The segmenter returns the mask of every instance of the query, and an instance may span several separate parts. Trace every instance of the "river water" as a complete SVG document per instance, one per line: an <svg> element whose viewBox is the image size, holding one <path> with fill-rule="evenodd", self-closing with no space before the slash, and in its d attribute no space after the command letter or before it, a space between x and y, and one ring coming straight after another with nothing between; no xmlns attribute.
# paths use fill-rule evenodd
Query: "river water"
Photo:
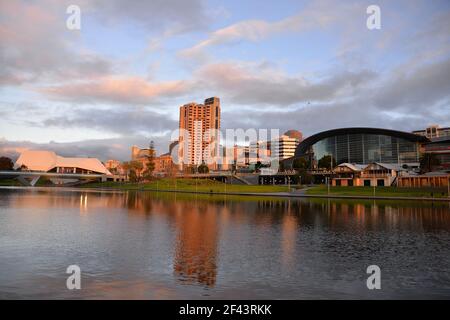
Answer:
<svg viewBox="0 0 450 320"><path fill-rule="evenodd" d="M0 192L0 298L61 299L65 298L106 299L318 299L450 298L450 204L443 202L399 202L359 200L293 199L140 192L115 192L37 188L2 188ZM66 286L68 265L78 265L81 271L81 290L69 290ZM381 289L369 290L365 282L369 276L366 272L369 265L380 266Z"/></svg>

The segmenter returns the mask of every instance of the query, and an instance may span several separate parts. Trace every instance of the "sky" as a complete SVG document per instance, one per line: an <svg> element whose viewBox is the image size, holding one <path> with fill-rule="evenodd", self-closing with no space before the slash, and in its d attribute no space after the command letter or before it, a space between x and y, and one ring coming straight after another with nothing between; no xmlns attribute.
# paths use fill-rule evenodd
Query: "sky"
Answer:
<svg viewBox="0 0 450 320"><path fill-rule="evenodd" d="M129 160L131 144L146 147L152 139L159 153L167 152L171 134L178 126L178 107L190 101L202 103L205 98L216 96L221 98L221 128L300 130L305 137L332 128L365 126L409 131L422 129L431 124L450 127L450 1L420 0L271 1L133 0L18 0L12 1L0 0L0 154L15 158L24 149L41 149L52 150L64 156L87 156L108 159ZM381 28L370 30L366 27L368 5L379 5L381 14ZM76 30L67 29L66 22L70 15L65 11L70 4L80 7L81 28Z"/></svg>

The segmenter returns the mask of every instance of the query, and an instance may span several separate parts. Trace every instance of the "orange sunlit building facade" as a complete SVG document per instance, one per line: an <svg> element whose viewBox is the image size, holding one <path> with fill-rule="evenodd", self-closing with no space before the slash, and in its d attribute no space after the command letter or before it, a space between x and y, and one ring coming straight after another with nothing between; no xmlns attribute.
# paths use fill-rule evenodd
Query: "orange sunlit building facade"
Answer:
<svg viewBox="0 0 450 320"><path fill-rule="evenodd" d="M179 139L179 157L180 169L184 169L190 167L197 167L204 162L210 169L217 170L217 161L219 145L220 115L220 99L216 97L212 97L204 100L204 104L190 103L184 105L180 107L179 125L180 132Z"/></svg>

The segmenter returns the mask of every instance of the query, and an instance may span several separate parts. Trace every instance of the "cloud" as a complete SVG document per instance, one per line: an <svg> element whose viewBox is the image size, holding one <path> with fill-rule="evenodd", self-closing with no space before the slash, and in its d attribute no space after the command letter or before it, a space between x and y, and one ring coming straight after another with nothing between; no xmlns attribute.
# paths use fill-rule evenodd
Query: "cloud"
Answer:
<svg viewBox="0 0 450 320"><path fill-rule="evenodd" d="M162 31L167 34L176 34L206 29L210 20L204 0L153 0L149 1L135 0L95 0L90 4L95 10L95 14L101 17L107 24L122 23L129 21L136 23L151 31Z"/></svg>
<svg viewBox="0 0 450 320"><path fill-rule="evenodd" d="M143 105L155 102L164 97L171 97L185 94L189 89L189 85L184 81L172 81L152 83L140 77L133 77L105 77L90 81L84 82L78 82L55 86L41 87L39 91L57 100L70 101L81 103L94 103L99 102L103 103L136 104Z"/></svg>
<svg viewBox="0 0 450 320"><path fill-rule="evenodd" d="M123 161L129 161L131 156L131 145L137 145L143 148L148 147L150 141L154 140L157 154L168 152L168 148L170 136L168 135L150 136L149 137L138 135L118 138L106 139L97 139L78 141L74 142L60 143L52 141L48 143L36 143L29 141L11 141L0 138L0 156L5 156L9 157L15 161L22 151L30 149L35 150L46 150L53 151L59 155L69 157L94 157L104 161L111 159L115 159Z"/></svg>
<svg viewBox="0 0 450 320"><path fill-rule="evenodd" d="M222 122L228 128L280 128L280 130L295 129L302 130L307 135L334 128L343 127L369 126L411 131L424 128L431 124L450 125L450 59L424 64L412 70L408 69L408 63L403 70L399 68L386 74L383 78L377 77L363 85L355 87L351 95L345 94L346 99L330 99L330 101L319 101L300 106L295 104L289 108L264 109L259 108L257 112L252 112L251 108L228 112L223 108ZM341 83L346 81L344 76L337 76L331 82L335 88L337 83ZM353 83L359 83L356 76ZM273 90L268 93L274 94ZM247 115L251 112L251 116Z"/></svg>
<svg viewBox="0 0 450 320"><path fill-rule="evenodd" d="M39 3L22 1L0 1L0 85L19 85L27 82L38 81L60 81L69 78L89 78L111 72L112 68L110 61L91 52L80 50L79 46L75 45L78 41L77 33L70 33L65 26L65 9L64 2L44 1Z"/></svg>
<svg viewBox="0 0 450 320"><path fill-rule="evenodd" d="M375 79L377 75L369 70L363 70L356 72L343 72L332 74L326 78L314 82L299 76L289 76L282 72L265 67L264 64L253 64L233 62L227 63L218 63L206 65L199 70L196 76L199 82L197 86L209 89L214 92L227 96L230 102L238 104L265 106L286 106L298 103L316 101L329 101L344 96L350 96L354 90Z"/></svg>
<svg viewBox="0 0 450 320"><path fill-rule="evenodd" d="M89 128L121 135L149 135L159 134L173 130L178 127L178 122L170 117L169 115L147 110L143 108L129 108L123 107L119 109L100 109L91 107L89 108L71 108L70 112L66 112L60 115L54 116L48 115L48 117L36 123L31 123L36 126L70 128Z"/></svg>
<svg viewBox="0 0 450 320"><path fill-rule="evenodd" d="M421 114L397 114L387 111L380 110L377 107L363 99L357 99L348 102L324 104L313 104L283 111L267 109L256 112L252 112L250 118L247 110L228 112L223 112L222 117L222 124L223 128L232 128L279 129L281 133L291 129L301 130L305 137L325 130L346 127L372 127L393 129L410 132L411 131L424 128L431 123L438 123L444 126L450 124L450 112L438 114L430 114L425 116Z"/></svg>
<svg viewBox="0 0 450 320"><path fill-rule="evenodd" d="M443 115L450 113L450 59L445 60L426 64L419 66L412 70L408 68L403 69L397 68L379 90L372 93L377 107L381 109L402 111L408 113L417 113L424 112L424 117L443 101L447 109L446 112L440 108Z"/></svg>
<svg viewBox="0 0 450 320"><path fill-rule="evenodd" d="M86 49L83 45L81 34L85 30L77 31L71 31L66 28L66 9L73 1L68 0L56 1L52 0L32 1L20 0L16 1L0 1L0 86L17 86L27 83L72 81L80 79L92 79L114 73L114 61ZM80 0L75 3L81 7L82 17L93 17L97 23L118 24L134 23L148 31L163 32L167 35L197 30L205 28L209 20L204 3L200 0L170 0L160 1L114 0L100 0L92 1Z"/></svg>
<svg viewBox="0 0 450 320"><path fill-rule="evenodd" d="M294 32L298 33L319 28L325 28L339 21L341 22L345 21L347 17L355 13L360 6L356 5L340 4L340 10L336 10L335 3L328 1L314 1L300 12L296 14L277 21L258 20L254 19L241 21L230 25L210 33L206 39L201 41L193 46L180 51L179 56L189 58L205 58L205 49L212 46L239 42L244 40L254 42L260 41L274 35L289 32ZM344 16L341 12L346 12Z"/></svg>

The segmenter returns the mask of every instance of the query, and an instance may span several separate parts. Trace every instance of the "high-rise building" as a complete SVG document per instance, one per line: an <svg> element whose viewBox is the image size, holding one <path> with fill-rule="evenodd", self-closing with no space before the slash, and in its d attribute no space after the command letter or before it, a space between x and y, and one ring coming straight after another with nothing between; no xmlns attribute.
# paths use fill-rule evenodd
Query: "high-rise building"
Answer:
<svg viewBox="0 0 450 320"><path fill-rule="evenodd" d="M179 142L179 154L180 170L187 166L198 166L204 162L211 169L217 169L217 160L219 144L220 116L220 99L216 97L205 99L204 104L190 103L184 105L180 107L179 127L180 131Z"/></svg>

